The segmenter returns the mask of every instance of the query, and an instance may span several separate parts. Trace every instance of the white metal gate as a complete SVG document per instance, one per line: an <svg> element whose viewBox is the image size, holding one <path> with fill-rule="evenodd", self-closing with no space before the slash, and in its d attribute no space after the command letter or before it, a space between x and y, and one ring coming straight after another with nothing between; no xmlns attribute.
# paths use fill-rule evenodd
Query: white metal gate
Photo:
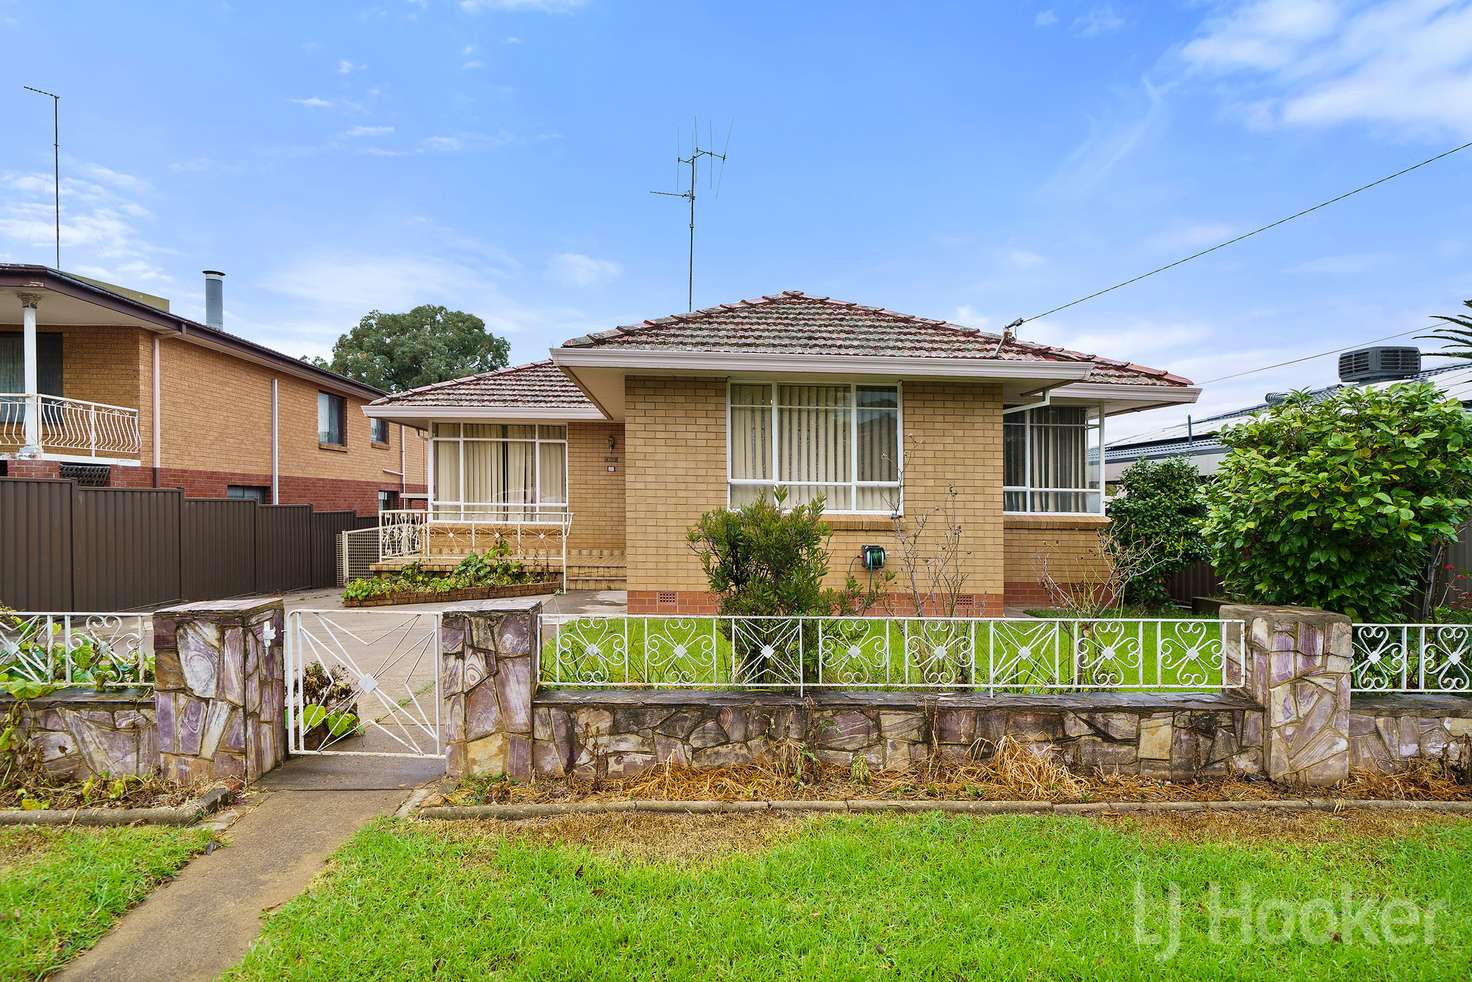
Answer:
<svg viewBox="0 0 1472 982"><path fill-rule="evenodd" d="M286 651L288 747L291 753L413 757L443 757L439 639L440 615L435 612L317 609L288 613Z"/></svg>

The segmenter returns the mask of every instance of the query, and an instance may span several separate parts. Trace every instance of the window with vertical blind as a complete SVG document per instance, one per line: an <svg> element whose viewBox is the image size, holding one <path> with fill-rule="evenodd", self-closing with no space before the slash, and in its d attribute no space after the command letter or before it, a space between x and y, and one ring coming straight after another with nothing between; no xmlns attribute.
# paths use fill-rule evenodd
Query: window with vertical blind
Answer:
<svg viewBox="0 0 1472 982"><path fill-rule="evenodd" d="M1003 499L1005 512L1096 514L1103 513L1102 412L1098 406L1047 406L1007 413L1003 421L1004 479Z"/></svg>
<svg viewBox="0 0 1472 982"><path fill-rule="evenodd" d="M787 506L802 504L822 495L828 511L882 514L896 513L901 506L900 388L896 385L733 382L729 388L729 504L738 508L780 485L788 490Z"/></svg>
<svg viewBox="0 0 1472 982"><path fill-rule="evenodd" d="M567 505L567 431L565 426L525 424L434 423L432 441L434 468L432 515L437 518L477 518L491 520L528 521L565 512Z"/></svg>

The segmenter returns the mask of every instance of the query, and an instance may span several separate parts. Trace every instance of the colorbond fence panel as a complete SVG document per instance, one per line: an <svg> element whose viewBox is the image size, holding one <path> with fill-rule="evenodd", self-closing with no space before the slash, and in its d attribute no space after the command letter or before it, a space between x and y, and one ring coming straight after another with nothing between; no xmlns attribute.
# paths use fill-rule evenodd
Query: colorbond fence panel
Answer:
<svg viewBox="0 0 1472 982"><path fill-rule="evenodd" d="M182 590L184 600L206 600L246 595L256 592L256 504L250 501L220 499L216 500L185 500L183 506L181 564L183 569Z"/></svg>
<svg viewBox="0 0 1472 982"><path fill-rule="evenodd" d="M76 610L72 595L72 528L73 484L69 481L37 479L10 479L0 481L0 603L21 610Z"/></svg>
<svg viewBox="0 0 1472 982"><path fill-rule="evenodd" d="M177 491L144 489L79 489L74 490L72 575L74 609L93 611L129 609L168 603L180 599L180 510L183 498Z"/></svg>
<svg viewBox="0 0 1472 982"><path fill-rule="evenodd" d="M306 505L258 506L256 510L256 592L267 593L306 588L313 586L311 551L313 510Z"/></svg>
<svg viewBox="0 0 1472 982"><path fill-rule="evenodd" d="M335 585L339 532L376 524L376 518L360 518L348 512L315 513L308 505L263 506L247 501L186 499L178 489L90 489L65 480L0 478L0 603L21 610L136 610L182 601L205 600Z"/></svg>

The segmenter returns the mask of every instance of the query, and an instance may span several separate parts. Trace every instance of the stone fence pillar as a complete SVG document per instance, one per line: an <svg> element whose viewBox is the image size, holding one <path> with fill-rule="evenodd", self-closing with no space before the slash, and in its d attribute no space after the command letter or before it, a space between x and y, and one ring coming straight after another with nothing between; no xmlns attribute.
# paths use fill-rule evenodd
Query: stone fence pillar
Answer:
<svg viewBox="0 0 1472 982"><path fill-rule="evenodd" d="M1264 760L1267 776L1275 781L1316 786L1332 785L1349 777L1352 628L1349 617L1310 608L1287 606L1227 605L1220 609L1221 619L1245 621L1244 651L1227 650L1228 662L1239 659L1244 668L1248 694L1264 709ZM1235 636L1226 647L1236 649Z"/></svg>
<svg viewBox="0 0 1472 982"><path fill-rule="evenodd" d="M281 764L285 756L284 608L280 598L254 598L187 604L154 613L155 707L160 766L164 778L184 783L236 779L249 783Z"/></svg>
<svg viewBox="0 0 1472 982"><path fill-rule="evenodd" d="M509 598L468 603L443 612L441 624L441 680L446 720L447 773L452 779L472 775L505 776L526 781L532 776L532 701L537 685L537 650L541 601Z"/></svg>

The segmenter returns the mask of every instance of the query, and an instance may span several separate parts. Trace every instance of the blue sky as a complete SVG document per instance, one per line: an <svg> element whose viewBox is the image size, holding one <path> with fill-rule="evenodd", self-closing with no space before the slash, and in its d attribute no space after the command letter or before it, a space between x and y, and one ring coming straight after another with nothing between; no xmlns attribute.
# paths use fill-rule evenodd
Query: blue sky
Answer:
<svg viewBox="0 0 1472 982"><path fill-rule="evenodd" d="M514 359L531 360L572 335L684 309L685 219L680 202L646 193L673 189L675 150L688 150L693 118L731 151L718 198L703 185L697 243L696 306L794 288L995 329L1472 139L1472 5L1445 0L1210 2L723 4L548 0L363 0L354 4L10 2L0 4L8 84L0 89L9 137L0 153L0 256L12 261L51 262L50 102L20 89L26 83L62 93L63 267L168 296L182 314L201 314L201 268L225 269L227 328L293 353L322 353L367 310L436 302L471 310L511 338ZM1025 327L1023 337L1159 365L1202 380L1366 338L1419 328L1472 294L1472 150L1238 247ZM1233 407L1268 390L1331 380L1332 358L1208 387L1196 414ZM1178 418L1174 412L1122 420L1111 436Z"/></svg>

